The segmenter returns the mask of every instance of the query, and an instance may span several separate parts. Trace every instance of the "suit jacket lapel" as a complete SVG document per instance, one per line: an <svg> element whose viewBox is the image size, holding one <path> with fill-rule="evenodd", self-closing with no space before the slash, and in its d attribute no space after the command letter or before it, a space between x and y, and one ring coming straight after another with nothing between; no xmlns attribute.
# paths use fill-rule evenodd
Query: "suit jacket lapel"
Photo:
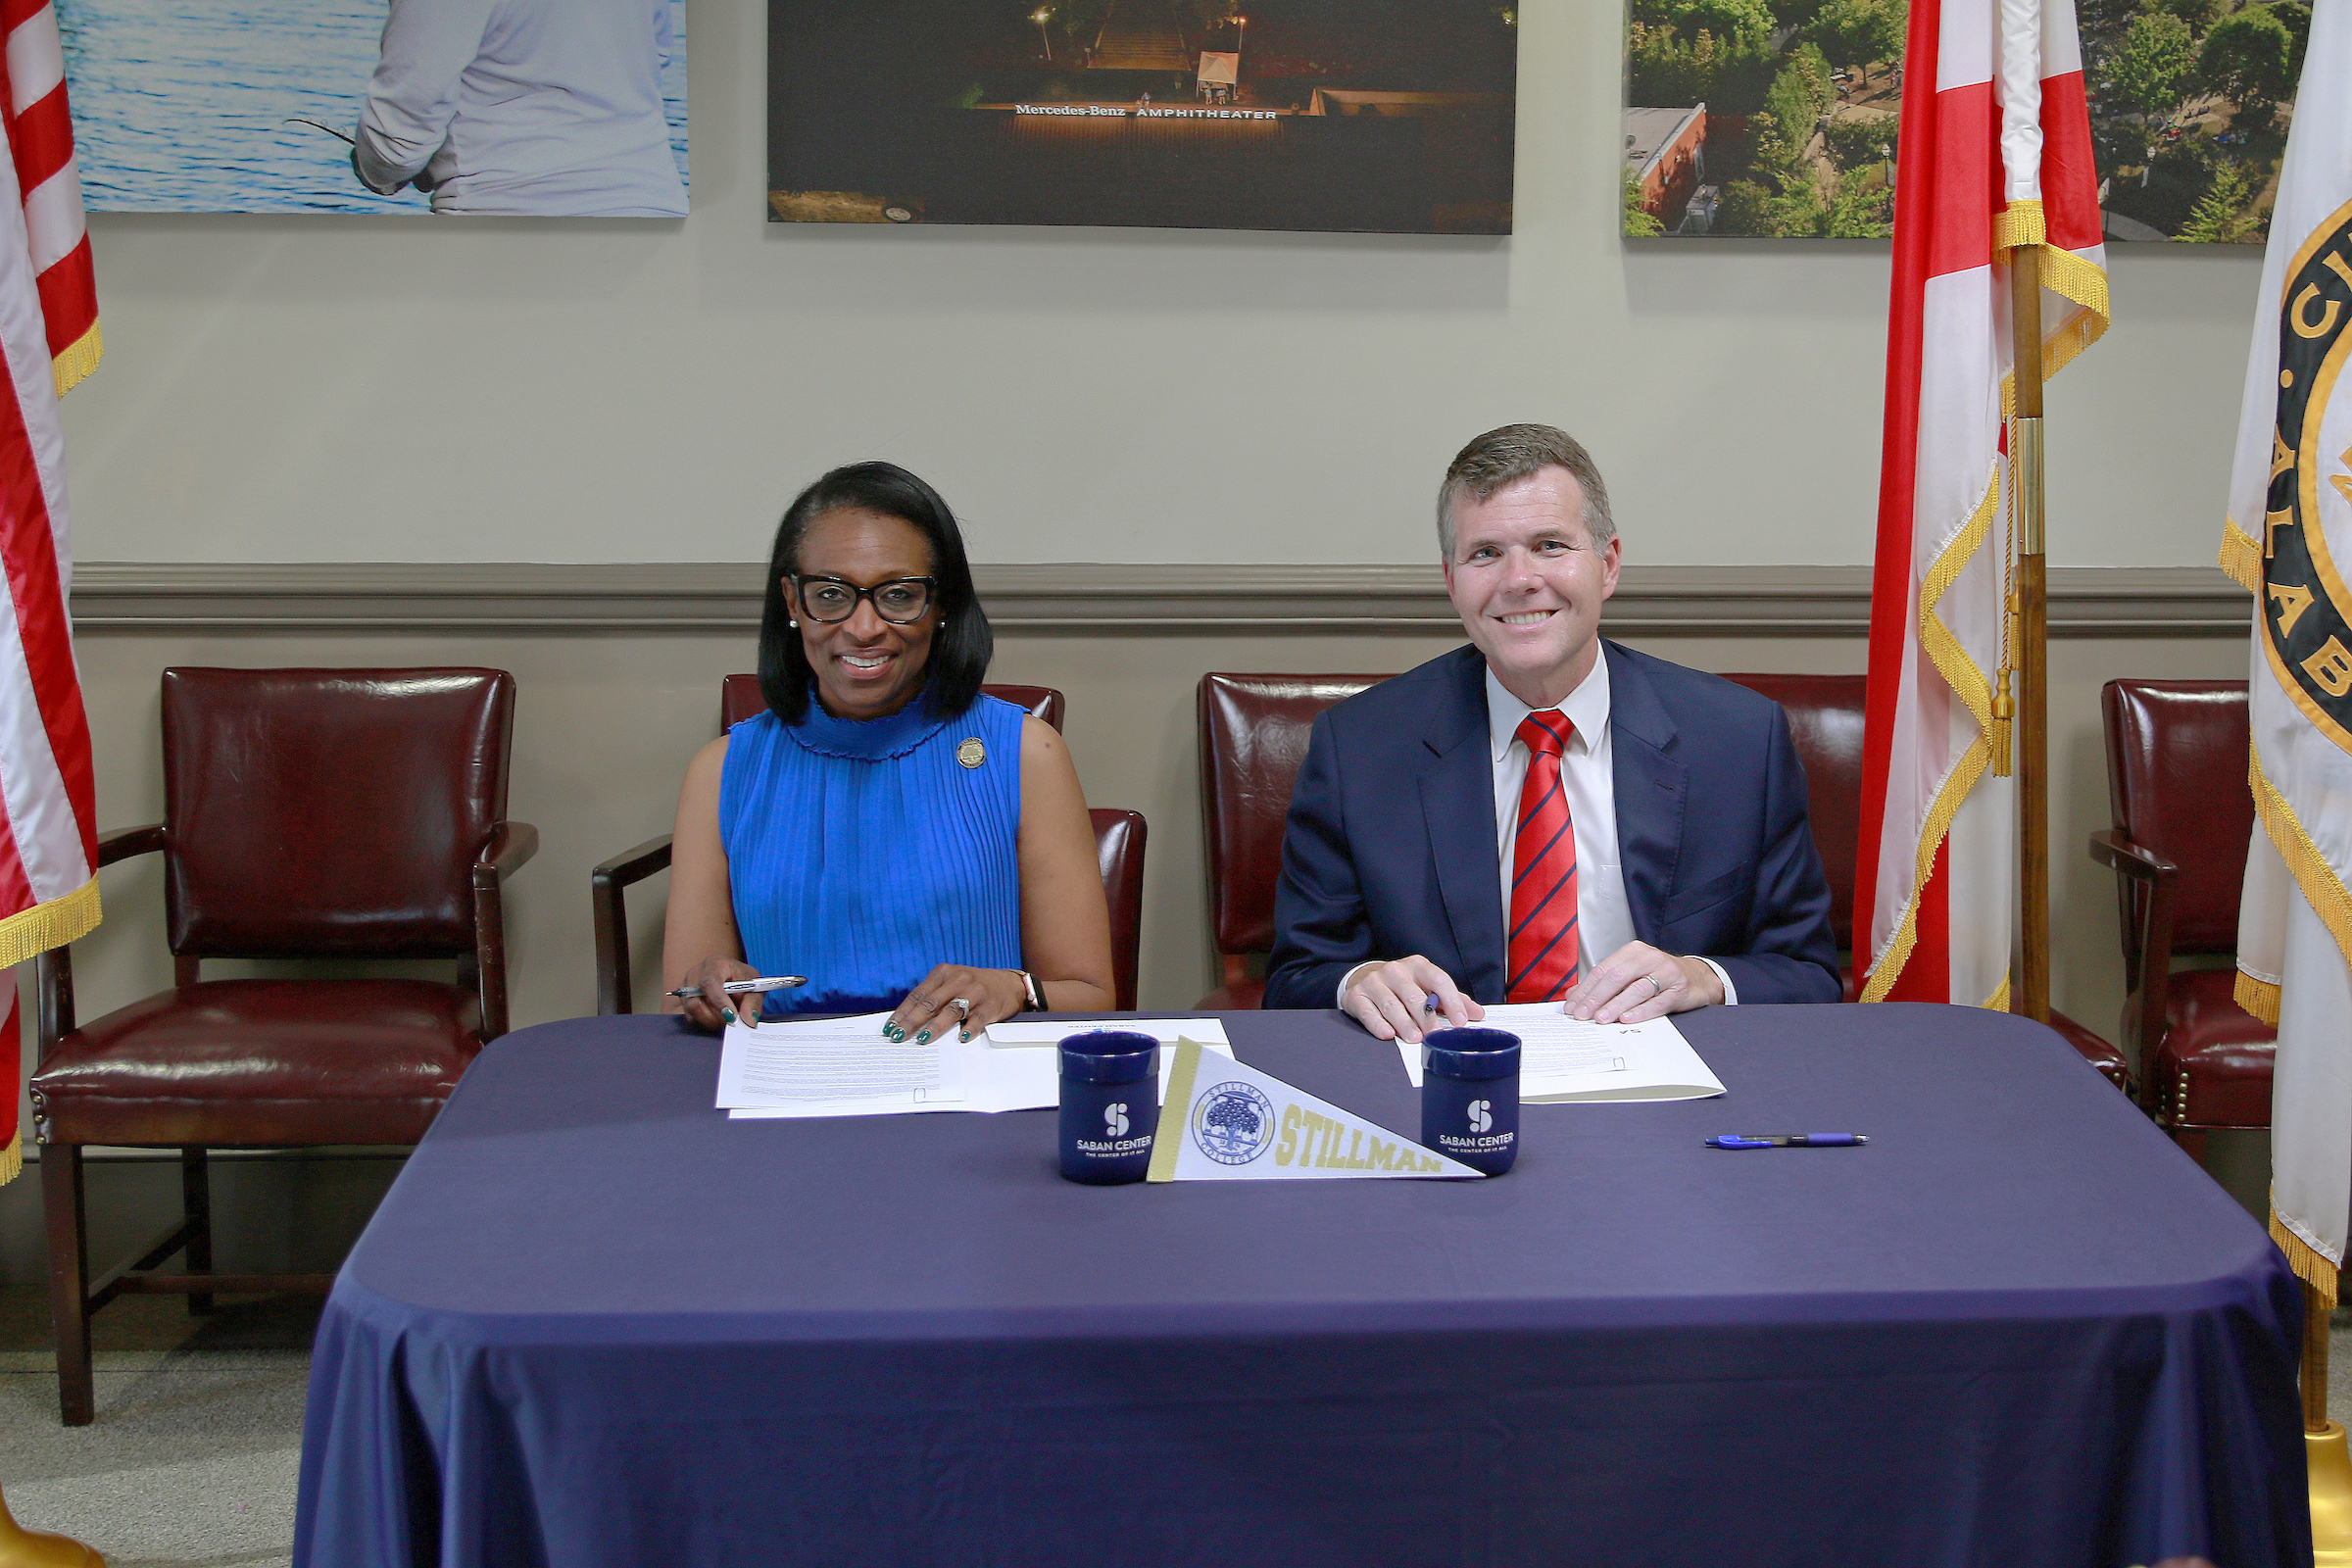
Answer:
<svg viewBox="0 0 2352 1568"><path fill-rule="evenodd" d="M1672 756L1680 731L1644 674L1615 645L1603 642L1604 657L1609 659L1613 788L1620 861L1636 937L1654 944L1659 939L1659 911L1678 883L1689 768Z"/></svg>
<svg viewBox="0 0 2352 1568"><path fill-rule="evenodd" d="M1485 662L1475 648L1466 648L1452 670L1448 699L1438 704L1423 739L1431 760L1418 781L1429 848L1459 961L1450 970L1463 991L1485 1000L1500 1000L1503 979L1504 946L1489 721L1484 685Z"/></svg>

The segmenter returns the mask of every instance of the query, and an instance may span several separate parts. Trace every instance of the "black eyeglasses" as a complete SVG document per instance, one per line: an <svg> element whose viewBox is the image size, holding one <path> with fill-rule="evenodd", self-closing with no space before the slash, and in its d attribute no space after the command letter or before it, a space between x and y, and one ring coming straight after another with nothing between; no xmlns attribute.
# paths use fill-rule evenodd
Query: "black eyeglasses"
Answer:
<svg viewBox="0 0 2352 1568"><path fill-rule="evenodd" d="M935 580L927 576L896 578L863 589L834 576L797 575L792 579L798 589L804 613L819 623L832 624L850 619L861 600L871 601L878 615L887 622L905 624L921 619L929 611L936 586Z"/></svg>

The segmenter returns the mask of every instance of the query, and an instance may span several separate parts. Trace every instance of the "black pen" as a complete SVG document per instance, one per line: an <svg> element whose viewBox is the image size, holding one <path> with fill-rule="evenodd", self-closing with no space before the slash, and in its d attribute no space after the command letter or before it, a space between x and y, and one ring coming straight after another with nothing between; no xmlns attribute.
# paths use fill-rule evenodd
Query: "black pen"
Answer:
<svg viewBox="0 0 2352 1568"><path fill-rule="evenodd" d="M1795 1135L1724 1135L1703 1140L1705 1147L1732 1150L1747 1150L1777 1148L1855 1147L1868 1145L1868 1138L1862 1135L1846 1133L1819 1133Z"/></svg>

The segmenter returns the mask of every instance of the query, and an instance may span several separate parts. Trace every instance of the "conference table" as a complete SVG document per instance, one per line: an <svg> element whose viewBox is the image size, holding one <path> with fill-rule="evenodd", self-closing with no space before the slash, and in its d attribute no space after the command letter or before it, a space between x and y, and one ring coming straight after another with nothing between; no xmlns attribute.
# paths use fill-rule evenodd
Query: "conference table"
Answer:
<svg viewBox="0 0 2352 1568"><path fill-rule="evenodd" d="M520 1030L483 1052L395 1183L338 1277L316 1343L293 1561L311 1568L837 1564L1440 1565L1764 1563L2124 1565L2199 1558L2228 1568L2311 1561L2296 1368L2300 1289L2261 1228L2053 1033L2003 1013L1901 1004L1710 1008L1677 1020L1728 1094L1668 1103L1527 1104L1517 1168L1492 1180L1237 1181L1086 1187L1056 1177L1054 1111L734 1122L712 1107L717 1043L665 1017L594 1017ZM1397 1053L1334 1012L1219 1014L1241 1060L1408 1136L1418 1115ZM1868 1147L1727 1152L1701 1146L1714 1133L1862 1132Z"/></svg>

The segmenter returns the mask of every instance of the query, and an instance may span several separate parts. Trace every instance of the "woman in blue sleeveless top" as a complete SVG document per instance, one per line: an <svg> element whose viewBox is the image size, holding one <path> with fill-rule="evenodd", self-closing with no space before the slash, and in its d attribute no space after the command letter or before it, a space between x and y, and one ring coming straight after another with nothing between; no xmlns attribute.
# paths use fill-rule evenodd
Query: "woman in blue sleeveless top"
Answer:
<svg viewBox="0 0 2352 1568"><path fill-rule="evenodd" d="M953 514L926 483L891 464L867 463L833 470L804 492L786 513L773 545L760 637L759 676L769 708L697 754L681 791L662 957L665 988L700 987L681 1009L700 1026L797 1012L893 1012L884 1032L925 1041L951 1027L971 1033L1025 1009L1091 1012L1112 1004L1109 924L1085 803L1068 752L1051 726L980 691L993 646ZM806 987L731 1004L720 989L727 980L787 974L808 975Z"/></svg>

